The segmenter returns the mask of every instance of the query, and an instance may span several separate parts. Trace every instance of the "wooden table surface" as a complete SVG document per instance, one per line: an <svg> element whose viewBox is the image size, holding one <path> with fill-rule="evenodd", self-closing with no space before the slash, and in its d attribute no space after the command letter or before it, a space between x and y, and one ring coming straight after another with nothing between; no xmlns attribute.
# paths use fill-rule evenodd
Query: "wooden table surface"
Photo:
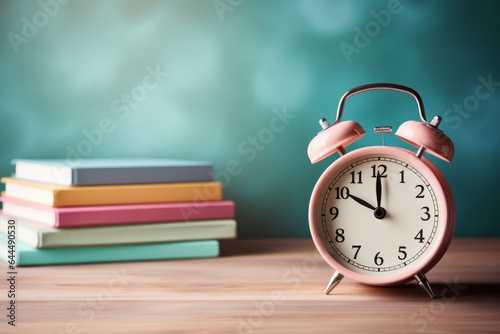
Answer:
<svg viewBox="0 0 500 334"><path fill-rule="evenodd" d="M383 333L500 333L500 239L465 239L455 238L444 258L427 276L438 298L431 300L417 284L412 282L397 287L374 287L361 284L345 278L330 296L323 295L323 290L332 272L316 252L310 239L227 240L221 242L221 258L205 259L32 267L17 267L16 327L7 326L7 284L4 278L0 286L1 316L0 333L262 333L266 332L285 333L364 333L368 332ZM7 265L1 261L0 270L7 276Z"/></svg>

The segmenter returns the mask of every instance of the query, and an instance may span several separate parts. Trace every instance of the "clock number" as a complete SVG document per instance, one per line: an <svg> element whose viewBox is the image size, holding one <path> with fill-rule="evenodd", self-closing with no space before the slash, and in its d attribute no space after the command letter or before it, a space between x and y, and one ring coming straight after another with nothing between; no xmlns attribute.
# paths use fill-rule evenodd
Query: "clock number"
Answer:
<svg viewBox="0 0 500 334"><path fill-rule="evenodd" d="M404 170L403 170L399 172L401 174L401 178L400 183L405 183L404 177L405 178L404 174Z"/></svg>
<svg viewBox="0 0 500 334"><path fill-rule="evenodd" d="M419 243L423 243L424 241L423 233L423 229L421 229L417 234L414 239L419 241Z"/></svg>
<svg viewBox="0 0 500 334"><path fill-rule="evenodd" d="M336 194L336 199L340 199L340 198L344 199L348 199L349 197L349 189L347 187L343 187L341 188L337 187L335 188Z"/></svg>
<svg viewBox="0 0 500 334"><path fill-rule="evenodd" d="M379 171L381 179L382 178L387 178L387 173L386 175L387 170L387 166L383 164L379 164L381 165L373 165L371 166L372 170L372 178L376 178L377 176L377 170Z"/></svg>
<svg viewBox="0 0 500 334"><path fill-rule="evenodd" d="M352 249L356 249L353 259L356 259L358 254L361 247L361 245L354 245L353 244Z"/></svg>
<svg viewBox="0 0 500 334"><path fill-rule="evenodd" d="M398 259L401 260L402 260L406 259L407 255L406 251L404 250L406 250L406 246L399 246L399 251L400 255L398 255Z"/></svg>
<svg viewBox="0 0 500 334"><path fill-rule="evenodd" d="M331 207L329 211L332 216L331 220L332 220L336 219L339 213L339 209L336 207Z"/></svg>
<svg viewBox="0 0 500 334"><path fill-rule="evenodd" d="M338 228L336 231L336 233L335 240L339 243L345 242L344 241L345 239L344 234L344 230L342 228Z"/></svg>
<svg viewBox="0 0 500 334"><path fill-rule="evenodd" d="M353 171L350 173L351 177L351 184L362 184L362 172L360 171L357 173L356 173ZM356 176L357 174L357 183L356 180Z"/></svg>
<svg viewBox="0 0 500 334"><path fill-rule="evenodd" d="M424 186L422 185L416 185L415 188L419 188L420 190L418 194L417 194L415 198L424 198L424 193L423 195L424 190Z"/></svg>
<svg viewBox="0 0 500 334"><path fill-rule="evenodd" d="M426 211L423 213L425 217L421 217L421 220L424 221L428 221L430 219L431 215L429 213L429 209L430 211L429 207L425 207L427 206L423 207L420 209Z"/></svg>
<svg viewBox="0 0 500 334"><path fill-rule="evenodd" d="M383 258L379 256L380 252L379 252L375 255L374 259L374 263L378 266L381 266L384 262Z"/></svg>

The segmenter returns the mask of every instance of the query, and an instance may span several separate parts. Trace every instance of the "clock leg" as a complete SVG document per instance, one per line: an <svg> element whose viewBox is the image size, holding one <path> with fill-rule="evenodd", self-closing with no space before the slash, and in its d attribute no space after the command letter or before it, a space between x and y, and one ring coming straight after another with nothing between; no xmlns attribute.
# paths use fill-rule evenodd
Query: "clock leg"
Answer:
<svg viewBox="0 0 500 334"><path fill-rule="evenodd" d="M433 292L427 279L423 273L419 273L414 276L419 285L425 290L430 297L431 298L435 298L435 296Z"/></svg>
<svg viewBox="0 0 500 334"><path fill-rule="evenodd" d="M324 292L328 295L340 282L343 278L344 276L337 271L335 271L335 272L330 279L328 283Z"/></svg>

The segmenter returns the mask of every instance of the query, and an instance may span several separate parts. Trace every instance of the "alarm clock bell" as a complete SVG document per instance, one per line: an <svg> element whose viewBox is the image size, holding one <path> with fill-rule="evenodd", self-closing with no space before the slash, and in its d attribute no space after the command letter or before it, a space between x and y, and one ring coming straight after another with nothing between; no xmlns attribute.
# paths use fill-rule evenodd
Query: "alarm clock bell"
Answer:
<svg viewBox="0 0 500 334"><path fill-rule="evenodd" d="M449 163L452 159L454 154L454 146L450 139L440 130L437 128L441 120L441 116L435 116L433 120L429 123L418 122L411 120L406 122L401 125L395 134L397 136L401 139L418 148L417 157L421 157L425 150L426 151L440 159L441 159Z"/></svg>
<svg viewBox="0 0 500 334"><path fill-rule="evenodd" d="M345 149L343 148L349 145L363 136L365 132L361 126L357 123L352 121L346 121L339 123L330 126L325 118L321 118L320 123L323 129L310 143L308 147L308 156L312 163L318 162L336 152L339 152L340 155L345 155Z"/></svg>

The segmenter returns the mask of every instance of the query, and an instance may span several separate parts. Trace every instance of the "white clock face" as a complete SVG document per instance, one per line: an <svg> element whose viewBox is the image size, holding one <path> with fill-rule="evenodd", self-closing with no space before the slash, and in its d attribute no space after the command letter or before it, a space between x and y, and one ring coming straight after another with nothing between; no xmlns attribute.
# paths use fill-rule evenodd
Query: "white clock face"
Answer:
<svg viewBox="0 0 500 334"><path fill-rule="evenodd" d="M347 162L331 174L321 190L317 201L312 207L321 241L328 252L339 264L351 271L370 276L390 276L409 269L417 264L434 245L440 222L440 210L434 187L419 170L401 158L383 155L366 155Z"/></svg>

